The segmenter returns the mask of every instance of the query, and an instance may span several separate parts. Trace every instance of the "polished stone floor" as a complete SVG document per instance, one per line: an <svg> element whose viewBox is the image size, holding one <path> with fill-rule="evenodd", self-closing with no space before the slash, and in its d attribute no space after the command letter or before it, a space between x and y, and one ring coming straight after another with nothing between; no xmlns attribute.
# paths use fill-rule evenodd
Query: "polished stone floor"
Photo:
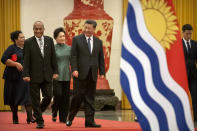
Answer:
<svg viewBox="0 0 197 131"><path fill-rule="evenodd" d="M117 121L121 121L134 122L135 115L133 111L134 110L118 110L114 111L96 111L95 114L95 118L98 119L113 120ZM84 117L84 111L79 111L77 115L77 117ZM47 110L44 114L51 114L51 110ZM195 128L197 128L197 122L193 123L195 124Z"/></svg>
<svg viewBox="0 0 197 131"><path fill-rule="evenodd" d="M96 111L95 114L95 118L98 119L112 120L119 121L130 121L130 122L134 121L135 115L133 111L134 110L117 110L115 111ZM84 111L80 111L77 113L77 117L84 117L85 115L84 116ZM48 114L47 115L51 114L51 110L49 109L45 111L44 114Z"/></svg>
<svg viewBox="0 0 197 131"><path fill-rule="evenodd" d="M117 110L115 111L97 111L95 114L95 118L98 119L112 120L119 121L132 121L130 122L134 121L135 114L134 113L132 110ZM84 117L84 113L85 112L81 111L79 112L78 112L77 116L80 117Z"/></svg>

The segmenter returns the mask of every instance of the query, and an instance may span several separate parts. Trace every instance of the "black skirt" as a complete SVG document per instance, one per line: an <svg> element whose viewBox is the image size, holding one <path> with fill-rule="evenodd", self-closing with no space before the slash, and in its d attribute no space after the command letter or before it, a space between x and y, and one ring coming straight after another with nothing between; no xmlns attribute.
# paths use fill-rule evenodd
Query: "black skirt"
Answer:
<svg viewBox="0 0 197 131"><path fill-rule="evenodd" d="M21 76L20 78L19 78L15 80L11 80L5 79L4 90L4 105L27 105L31 104L30 91L29 83L28 83L24 81L23 80Z"/></svg>

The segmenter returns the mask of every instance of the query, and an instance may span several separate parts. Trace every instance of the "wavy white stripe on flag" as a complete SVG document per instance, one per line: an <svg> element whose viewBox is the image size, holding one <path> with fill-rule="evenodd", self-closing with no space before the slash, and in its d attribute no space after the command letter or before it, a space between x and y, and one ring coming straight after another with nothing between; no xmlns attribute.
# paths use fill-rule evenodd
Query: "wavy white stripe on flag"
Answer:
<svg viewBox="0 0 197 131"><path fill-rule="evenodd" d="M123 59L121 59L121 67L123 67L122 70L126 75L130 75L134 77L128 77L129 83L129 85L133 87L134 88L130 88L130 90L131 96L134 102L134 103L139 110L146 110L143 113L148 120L151 124L150 125L153 130L153 128L156 129L158 131L159 129L158 121L154 113L146 104L141 97L139 90L137 87L137 81L136 77L137 78L134 70L130 64L126 61ZM130 83L131 82L133 83Z"/></svg>
<svg viewBox="0 0 197 131"><path fill-rule="evenodd" d="M146 28L143 17L143 13L141 7L140 2L136 0L130 0L130 3L128 7L127 17L126 21L124 25L123 38L122 55L122 59L128 62L136 73L135 77L137 77L137 87L136 88L139 89L142 99L147 106L153 111L157 118L159 122L159 126L160 130L192 130L194 129L191 117L191 113L189 107L189 103L188 98L185 92L173 79L169 73L168 69L167 64L165 53L163 49L157 41L151 36ZM141 126L145 130L154 130L153 125L151 125L151 120L146 118L148 117L142 112L146 111L142 108L138 109L138 108L134 103L136 102L131 97L132 91L130 88L135 88L130 83L134 83L133 81L129 81L132 76L126 72L125 73L124 66L121 62L121 82L123 89L125 92L137 115ZM128 93L129 90L131 93Z"/></svg>
<svg viewBox="0 0 197 131"><path fill-rule="evenodd" d="M178 130L177 124L175 118L174 110L171 104L163 95L158 92L154 84L153 85L151 70L151 65L147 56L137 47L135 45L131 39L130 38L127 25L127 21L126 19L124 24L123 31L123 44L124 46L128 51L130 53L136 57L136 59L138 59L142 66L144 71L145 78L145 83L147 87L148 95L150 95L151 98L154 99L157 104L159 104L165 112L164 116L165 115L167 115L168 116L166 117L171 119L167 119L167 123L171 126L169 126L170 130ZM125 66L121 66L122 67L121 69L125 68L123 67ZM165 123L160 123L160 125L164 124ZM135 83L133 82L131 81L131 83ZM150 104L152 104L151 102Z"/></svg>
<svg viewBox="0 0 197 131"><path fill-rule="evenodd" d="M138 15L136 15L136 21L139 33L142 37L147 43L148 44L152 47L154 51L157 55L158 57L161 75L163 80L170 90L178 96L182 103L184 108L184 113L186 120L187 124L190 125L189 127L192 127L193 123L192 121L190 109L188 97L186 93L180 85L174 81L170 74L168 70L167 62L165 53L162 47L152 36L147 29L145 23L144 24L144 19L142 9L140 9L140 4L138 0L130 0L131 4L136 5L134 6L133 6L135 13L138 13ZM191 129L193 128L189 128Z"/></svg>

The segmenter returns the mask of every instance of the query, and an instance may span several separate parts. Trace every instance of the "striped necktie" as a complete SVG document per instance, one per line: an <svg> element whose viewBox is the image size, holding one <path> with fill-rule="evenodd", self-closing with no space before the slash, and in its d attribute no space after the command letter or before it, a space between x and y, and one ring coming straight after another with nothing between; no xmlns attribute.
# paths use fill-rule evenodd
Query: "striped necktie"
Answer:
<svg viewBox="0 0 197 131"><path fill-rule="evenodd" d="M41 52L41 53L44 58L44 45L41 38L39 38L39 45Z"/></svg>

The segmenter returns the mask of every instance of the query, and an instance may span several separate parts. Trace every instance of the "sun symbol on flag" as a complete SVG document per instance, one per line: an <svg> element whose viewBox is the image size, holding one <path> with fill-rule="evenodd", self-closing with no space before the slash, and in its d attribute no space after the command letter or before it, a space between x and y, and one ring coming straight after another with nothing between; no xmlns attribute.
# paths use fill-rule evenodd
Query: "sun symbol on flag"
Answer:
<svg viewBox="0 0 197 131"><path fill-rule="evenodd" d="M173 40L174 42L176 39L176 35L178 30L177 23L176 24L177 17L175 16L173 11L171 11L171 7L166 4L165 0L141 0L145 21L147 27L149 31L156 40L161 44L164 49L170 49L170 44L173 44Z"/></svg>

